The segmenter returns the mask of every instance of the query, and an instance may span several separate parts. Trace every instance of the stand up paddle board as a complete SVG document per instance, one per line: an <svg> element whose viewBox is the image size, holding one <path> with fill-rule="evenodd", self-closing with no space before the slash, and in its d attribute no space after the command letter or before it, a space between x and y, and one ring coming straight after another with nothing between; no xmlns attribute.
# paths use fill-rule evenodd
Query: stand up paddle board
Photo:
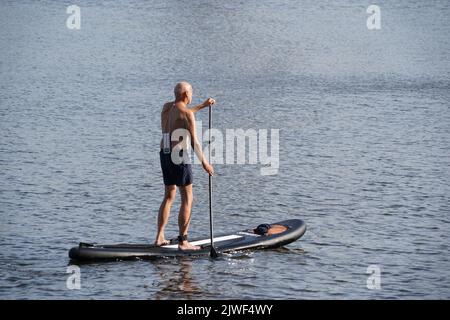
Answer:
<svg viewBox="0 0 450 320"><path fill-rule="evenodd" d="M157 257L190 256L196 256L209 255L211 247L210 238L189 240L191 244L202 247L200 250L179 250L177 241L172 241L169 245L158 246L147 244L121 244L105 245L82 243L69 250L69 257L74 260L88 261L91 260L106 260L147 259ZM225 253L236 251L275 248L288 244L300 238L306 232L306 224L301 220L295 219L278 222L270 225L271 227L268 233L262 234L258 234L254 228L226 234L222 234L214 237L214 246L218 252Z"/></svg>

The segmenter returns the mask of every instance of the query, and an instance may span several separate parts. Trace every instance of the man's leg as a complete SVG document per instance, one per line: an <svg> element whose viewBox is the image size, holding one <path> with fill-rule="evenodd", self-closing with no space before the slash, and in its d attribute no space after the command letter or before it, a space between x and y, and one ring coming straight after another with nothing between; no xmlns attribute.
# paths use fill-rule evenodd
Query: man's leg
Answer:
<svg viewBox="0 0 450 320"><path fill-rule="evenodd" d="M176 195L176 185L165 185L165 191L164 198L159 209L158 218L158 230L155 242L155 245L159 245L168 244L168 240L165 240L164 231L165 227L167 224L170 213L170 210Z"/></svg>
<svg viewBox="0 0 450 320"><path fill-rule="evenodd" d="M191 215L191 211L193 199L192 184L187 185L179 187L180 191L181 199L181 205L179 213L178 221L179 227L179 232L180 236L187 235L190 222ZM188 241L184 241L179 244L179 248L183 250L195 250L200 249L200 247L191 245Z"/></svg>

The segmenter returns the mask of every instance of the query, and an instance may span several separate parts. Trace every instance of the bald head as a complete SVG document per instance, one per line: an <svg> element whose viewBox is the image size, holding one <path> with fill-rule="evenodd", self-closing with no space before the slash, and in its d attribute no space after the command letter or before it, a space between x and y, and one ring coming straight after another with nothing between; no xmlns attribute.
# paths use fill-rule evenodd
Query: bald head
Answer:
<svg viewBox="0 0 450 320"><path fill-rule="evenodd" d="M189 102L190 102L192 95L192 86L187 82L179 82L181 83L177 83L174 89L174 92L176 100L183 100L186 98L188 98Z"/></svg>

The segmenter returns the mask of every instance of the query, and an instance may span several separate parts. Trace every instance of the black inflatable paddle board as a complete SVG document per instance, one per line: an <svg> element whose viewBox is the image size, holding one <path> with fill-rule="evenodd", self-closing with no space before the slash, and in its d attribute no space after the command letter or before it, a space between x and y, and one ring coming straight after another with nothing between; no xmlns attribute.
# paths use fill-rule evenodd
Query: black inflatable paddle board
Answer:
<svg viewBox="0 0 450 320"><path fill-rule="evenodd" d="M69 250L69 257L74 260L88 261L91 260L114 260L137 259L135 258L146 259L160 257L187 256L185 255L200 256L210 254L210 238L204 239L194 239L189 241L194 245L200 246L201 250L179 250L177 242L162 246L158 246L147 244L126 244L104 245L81 243ZM280 233L269 235L259 235L254 233L253 228L232 233L218 235L214 237L214 245L217 251L223 253L244 250L249 250L273 248L279 247L290 243L301 237L306 232L306 224L301 220L297 219L293 219L275 223L274 225L282 225L288 229Z"/></svg>

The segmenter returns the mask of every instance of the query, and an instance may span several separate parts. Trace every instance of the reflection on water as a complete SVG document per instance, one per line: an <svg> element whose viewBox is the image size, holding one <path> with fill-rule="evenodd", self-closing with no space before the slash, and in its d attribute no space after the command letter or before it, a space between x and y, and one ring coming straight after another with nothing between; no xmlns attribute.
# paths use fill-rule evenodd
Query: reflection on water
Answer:
<svg viewBox="0 0 450 320"><path fill-rule="evenodd" d="M303 249L299 248L295 248L279 247L281 248L273 249L277 252L287 254L297 254L302 255L306 253L307 252Z"/></svg>
<svg viewBox="0 0 450 320"><path fill-rule="evenodd" d="M190 258L184 257L174 259L171 263L163 264L165 263L154 263L156 273L159 277L159 289L154 293L153 298L158 300L163 299L195 299L201 296L202 291L193 278L192 271L192 265L195 261Z"/></svg>
<svg viewBox="0 0 450 320"><path fill-rule="evenodd" d="M199 297L212 298L217 298L221 296L215 290L220 283L210 286L209 282L220 274L238 275L246 270L250 270L255 261L252 252L232 252L234 253L220 254L218 258L214 259L203 257L194 258L190 257L167 258L150 260L149 262L154 268L154 273L155 279L153 285L156 291L152 293L151 299L198 299ZM195 273L193 267L200 264L206 268L199 273Z"/></svg>

